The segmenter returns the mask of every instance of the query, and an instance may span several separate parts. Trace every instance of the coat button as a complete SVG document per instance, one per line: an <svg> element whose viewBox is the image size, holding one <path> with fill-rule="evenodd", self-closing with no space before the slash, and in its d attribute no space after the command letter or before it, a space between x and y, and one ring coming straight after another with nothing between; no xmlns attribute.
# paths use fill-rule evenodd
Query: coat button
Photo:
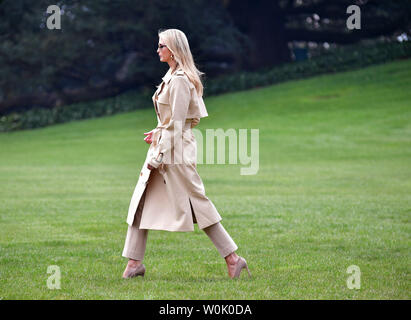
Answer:
<svg viewBox="0 0 411 320"><path fill-rule="evenodd" d="M143 174L143 172L141 172L140 175L141 177Z"/></svg>

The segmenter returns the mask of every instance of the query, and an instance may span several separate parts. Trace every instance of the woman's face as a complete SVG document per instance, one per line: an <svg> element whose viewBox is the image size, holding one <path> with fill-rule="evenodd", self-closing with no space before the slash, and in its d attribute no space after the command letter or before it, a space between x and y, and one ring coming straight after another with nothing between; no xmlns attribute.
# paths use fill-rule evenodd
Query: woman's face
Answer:
<svg viewBox="0 0 411 320"><path fill-rule="evenodd" d="M157 52L159 56L161 62L167 62L171 61L171 57L172 53L171 52L165 45L161 38L160 38L158 43L158 47Z"/></svg>

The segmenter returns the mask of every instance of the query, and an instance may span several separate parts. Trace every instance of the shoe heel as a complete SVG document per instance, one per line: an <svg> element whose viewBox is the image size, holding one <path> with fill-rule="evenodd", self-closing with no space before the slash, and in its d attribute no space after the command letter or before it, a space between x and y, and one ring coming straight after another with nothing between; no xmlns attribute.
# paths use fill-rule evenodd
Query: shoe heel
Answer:
<svg viewBox="0 0 411 320"><path fill-rule="evenodd" d="M251 274L247 264L246 263L245 267L247 270L249 277L251 277Z"/></svg>
<svg viewBox="0 0 411 320"><path fill-rule="evenodd" d="M247 270L249 277L251 277L251 273L248 267L248 265L245 259L243 259L243 267L241 268L245 268Z"/></svg>
<svg viewBox="0 0 411 320"><path fill-rule="evenodd" d="M144 277L146 270L145 266L143 265L142 264L143 268L143 269L141 273L138 274L141 275L144 279Z"/></svg>
<svg viewBox="0 0 411 320"><path fill-rule="evenodd" d="M239 257L239 261L237 263L237 267L233 277L231 278L240 278L241 273L243 269L247 269L247 271L250 277L251 277L251 274L248 268L247 262L246 261L243 257Z"/></svg>

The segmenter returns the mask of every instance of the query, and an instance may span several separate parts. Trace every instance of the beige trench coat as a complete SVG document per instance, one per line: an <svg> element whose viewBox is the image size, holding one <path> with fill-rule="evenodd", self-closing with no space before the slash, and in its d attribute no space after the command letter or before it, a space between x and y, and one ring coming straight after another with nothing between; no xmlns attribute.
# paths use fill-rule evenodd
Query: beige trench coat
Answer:
<svg viewBox="0 0 411 320"><path fill-rule="evenodd" d="M203 183L196 169L197 151L196 140L191 128L199 123L200 119L208 115L203 99L198 95L194 86L182 69L178 69L172 74L168 71L152 98L158 121L158 125L153 131L152 140L129 206L127 222L130 226L134 223L141 229L149 229L173 231L194 231L194 222L202 229L223 220L212 202L206 195ZM146 167L149 162L155 169L150 170Z"/></svg>

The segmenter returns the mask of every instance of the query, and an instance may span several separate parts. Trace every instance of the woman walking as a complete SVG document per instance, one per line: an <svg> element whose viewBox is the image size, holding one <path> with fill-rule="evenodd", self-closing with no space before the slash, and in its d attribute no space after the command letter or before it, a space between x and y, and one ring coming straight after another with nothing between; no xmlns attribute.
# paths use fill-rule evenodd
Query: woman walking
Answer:
<svg viewBox="0 0 411 320"><path fill-rule="evenodd" d="M226 262L229 278L238 278L244 267L250 273L245 259L236 254L237 246L220 222L222 219L214 205L205 194L205 189L201 179L196 170L197 145L192 128L198 124L201 118L208 116L202 96L203 86L200 78L202 74L195 66L186 35L178 29L169 29L159 32L158 52L160 61L168 63L169 69L152 97L158 122L157 127L146 134L145 140L150 146L129 206L127 222L128 228L124 249L122 255L129 259L122 278L129 278L145 274L145 267L142 262L145 253L148 230L187 231L194 231L194 222L206 233Z"/></svg>

